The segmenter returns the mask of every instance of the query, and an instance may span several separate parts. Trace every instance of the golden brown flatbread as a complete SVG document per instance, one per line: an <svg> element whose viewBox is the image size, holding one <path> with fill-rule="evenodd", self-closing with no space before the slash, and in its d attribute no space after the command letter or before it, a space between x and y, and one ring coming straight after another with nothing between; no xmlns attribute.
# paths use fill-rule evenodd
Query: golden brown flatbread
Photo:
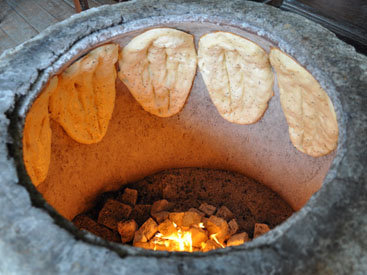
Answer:
<svg viewBox="0 0 367 275"><path fill-rule="evenodd" d="M34 102L26 117L23 133L23 158L26 170L34 185L37 186L46 179L49 167L51 155L51 131L49 119L49 113L48 109L49 97L56 89L58 84L58 77L53 77L45 88Z"/></svg>
<svg viewBox="0 0 367 275"><path fill-rule="evenodd" d="M270 53L270 61L276 72L277 76L280 94L280 99L283 111L288 122L290 139L295 147L300 151L314 157L318 157L328 154L336 148L338 139L338 126L333 105L327 94L311 74L288 55L278 49L273 48Z"/></svg>
<svg viewBox="0 0 367 275"><path fill-rule="evenodd" d="M159 28L146 31L132 39L129 44L125 46L120 56L119 62L120 68L119 77L129 89L131 93L144 109L150 113L160 117L168 117L177 114L183 107L191 89L196 70L197 62L197 58L194 45L193 36L184 32L173 29L165 28Z"/></svg>
<svg viewBox="0 0 367 275"><path fill-rule="evenodd" d="M118 59L118 45L114 44L108 44L95 49L66 69L63 73L59 75L59 83L57 91L50 97L50 102L49 106L52 119L56 120L75 141L86 144L96 143L102 140L107 130L112 114L114 108L116 91L115 86L116 73L115 64Z"/></svg>
<svg viewBox="0 0 367 275"><path fill-rule="evenodd" d="M199 40L198 58L199 68L211 98L218 111L223 118L231 122L241 124L249 124L254 123L260 119L267 108L268 102L273 95L273 76L267 53L259 46L253 42L237 35L226 32L214 32L205 35Z"/></svg>

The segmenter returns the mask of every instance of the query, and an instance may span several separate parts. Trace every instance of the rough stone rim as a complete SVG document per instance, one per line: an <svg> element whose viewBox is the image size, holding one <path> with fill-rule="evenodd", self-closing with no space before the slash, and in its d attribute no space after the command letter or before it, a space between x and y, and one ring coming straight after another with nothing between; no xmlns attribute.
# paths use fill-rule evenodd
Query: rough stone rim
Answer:
<svg viewBox="0 0 367 275"><path fill-rule="evenodd" d="M284 13L269 7L241 1L236 2L232 5L218 3L215 1L209 1L198 4L193 1L191 4L196 5L199 9L215 5L225 10L236 11L236 4L241 4L244 8L250 10L249 15L244 11L229 15L220 17L223 21L223 18L229 22L236 22L237 17L241 18L240 22L246 22L247 17L251 17L255 20L257 16L270 15L275 22L283 22L283 28L285 21L282 17L288 16L287 20L294 23L294 26L287 26L288 30L296 30L301 31L300 26L305 23L310 24L310 29L325 35L324 39L335 43L336 49L330 50L326 42L323 46L323 41L317 41L317 36L311 36L306 40L303 49L297 49L297 43L301 39L303 34L293 33L290 40L289 32L282 29L275 35L269 32L269 25L264 26L261 30L261 22L251 22L251 24L243 23L242 27L246 27L251 30L274 41L278 41L280 48L293 56L298 56L297 60L310 71L328 93L335 107L337 115L339 127L339 136L338 151L320 192L313 196L305 207L281 225L266 235L257 239L251 243L242 247L238 247L205 253L206 256L225 254L229 251L236 251L251 250L263 247L279 247L274 244L283 237L284 233L288 231L292 231L292 226L304 220L307 215L311 215L313 208L323 208L322 200L325 192L330 192L330 185L334 182L351 180L354 182L358 180L363 180L363 172L358 165L354 166L345 174L345 166L348 166L348 160L362 160L361 165L365 164L362 159L363 150L362 143L355 146L346 143L348 129L351 133L365 132L366 126L361 123L347 127L347 121L352 124L347 114L354 107L363 111L362 103L351 103L352 98L342 95L343 85L340 80L344 75L340 72L335 71L329 72L323 72L318 69L324 65L331 67L333 61L338 60L338 55L350 57L350 64L346 69L351 71L353 66L361 66L366 63L366 58L355 53L354 49L335 38L333 34L301 17ZM0 62L0 72L4 72L4 69L10 64L16 64L20 55L26 55L27 51L26 47L33 46L33 49L54 32L68 25L71 25L80 19L89 19L93 16L103 15L109 11L109 7L102 7L97 9L93 9L83 14L77 15L65 21L50 28L25 44L18 46L15 50L2 55ZM7 91L12 91L13 96L20 96L26 94L29 88L34 91L39 91L42 85L42 77L46 80L47 68L51 64L46 64L44 69L37 68L31 69L23 73L24 79L15 83L9 87L0 83L0 92ZM8 117L11 117L10 112L13 115L12 120L13 123L9 130L12 134L16 133L16 128L22 129L22 120L25 117L14 117L13 107L11 103L4 107L0 105L0 111L7 111ZM361 75L358 82L358 78L343 80L347 84L344 88L349 86L352 96L358 96L357 88L362 87L367 84L366 76ZM148 10L147 12L157 12L162 14L175 13L186 13L184 9L177 9L173 13L172 8L176 5L181 7L187 4L183 4L169 3L162 1L163 10ZM148 256L149 253L136 248L128 250L125 246L117 245L124 248L119 254L122 256L131 255L141 255ZM36 191L32 184L31 186L27 175L22 174L18 169L21 184L25 184L31 195ZM54 210L42 200L38 201L33 201L35 206L44 206L48 212L57 216ZM125 4L116 5L116 10L120 9L122 20L125 16L123 7L131 7L132 4L127 3ZM140 8L146 8L150 1L135 2L134 5L141 4ZM19 152L14 151L9 154L9 150L5 148L6 155L12 155L19 159ZM164 257L171 254L163 252L161 253L153 252L155 257ZM1 141L1 145L4 146L9 137L5 134ZM0 159L0 164L4 161L8 164L12 165L12 159ZM13 148L19 148L19 134L18 139L14 139L14 144ZM325 48L319 52L314 48L321 45ZM349 157L346 153L348 150L357 155ZM115 22L115 26L121 24L123 20L118 21L118 15ZM115 246L102 241L104 245L114 248ZM6 128L8 122L5 120L0 125L2 129L5 123ZM310 62L307 61L314 52L315 56ZM36 92L32 92L29 96L34 99ZM213 18L212 10L208 9L208 14ZM365 114L361 113L362 121L365 120ZM347 110L343 110L342 103L347 107ZM14 179L8 181L14 185ZM55 217L55 221L58 222L59 217ZM32 87L27 87L31 83L33 83ZM193 16L188 11L186 14ZM85 234L94 239L90 234ZM59 48L57 53L62 52ZM15 109L16 113L20 109ZM19 168L24 170L24 166ZM358 154L359 149L362 153ZM73 231L72 226L69 230ZM195 253L190 255L199 255ZM273 31L277 31L275 27ZM5 147L1 148L1 152Z"/></svg>

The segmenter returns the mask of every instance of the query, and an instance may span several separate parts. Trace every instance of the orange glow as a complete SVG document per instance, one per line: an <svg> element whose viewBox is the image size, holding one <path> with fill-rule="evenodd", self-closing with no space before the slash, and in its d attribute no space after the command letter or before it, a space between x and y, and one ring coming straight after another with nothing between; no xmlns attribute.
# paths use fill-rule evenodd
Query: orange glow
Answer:
<svg viewBox="0 0 367 275"><path fill-rule="evenodd" d="M211 240L212 239L219 245L223 248L226 247L218 241L216 237L217 234L213 234L211 235L210 236Z"/></svg>
<svg viewBox="0 0 367 275"><path fill-rule="evenodd" d="M189 231L185 231L180 228L174 223L173 223L177 231L169 235L165 236L161 233L157 233L153 238L153 242L154 246L153 250L157 250L157 249L159 245L164 246L168 249L165 250L176 251L184 251L191 252L193 251L192 242L192 237L190 232Z"/></svg>

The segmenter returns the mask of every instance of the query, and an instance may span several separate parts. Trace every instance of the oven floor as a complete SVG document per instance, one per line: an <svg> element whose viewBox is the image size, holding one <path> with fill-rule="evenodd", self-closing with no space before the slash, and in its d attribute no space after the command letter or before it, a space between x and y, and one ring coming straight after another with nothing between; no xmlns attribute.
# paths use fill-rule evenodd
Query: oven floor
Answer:
<svg viewBox="0 0 367 275"><path fill-rule="evenodd" d="M120 191L112 192L108 192L101 195L97 201L95 206L86 213L92 219L97 220L98 214L106 201L111 198L115 199L120 197L126 187L139 191L137 204L146 205L151 205L156 201L164 199L175 204L173 211L182 212L187 211L191 208L198 208L203 203L207 203L217 208L225 206L232 211L239 226L239 232L245 231L252 237L254 227L255 223L266 223L271 229L280 224L293 214L294 210L276 193L264 185L257 182L239 173L216 169L196 168L180 168L166 170L147 177L137 182L124 185Z"/></svg>

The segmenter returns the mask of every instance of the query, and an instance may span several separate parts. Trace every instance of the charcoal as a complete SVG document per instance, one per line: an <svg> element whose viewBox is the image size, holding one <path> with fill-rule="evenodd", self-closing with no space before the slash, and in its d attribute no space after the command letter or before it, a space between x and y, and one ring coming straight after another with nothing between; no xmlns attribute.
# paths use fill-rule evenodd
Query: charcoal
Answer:
<svg viewBox="0 0 367 275"><path fill-rule="evenodd" d="M121 202L129 205L134 207L136 204L138 196L138 194L137 190L128 188L125 188L124 191L124 193L118 198Z"/></svg>
<svg viewBox="0 0 367 275"><path fill-rule="evenodd" d="M120 242L120 239L117 233L110 230L102 225L99 224L92 219L85 215L81 214L77 216L73 219L73 224L81 230L85 230L90 232L97 236L112 242Z"/></svg>
<svg viewBox="0 0 367 275"><path fill-rule="evenodd" d="M216 207L208 204L206 203L202 203L199 208L199 210L203 212L208 216L210 216L214 214L216 210Z"/></svg>
<svg viewBox="0 0 367 275"><path fill-rule="evenodd" d="M120 221L117 226L119 234L120 234L122 243L126 243L132 241L134 237L136 231L138 227L137 222L136 224L135 220L130 220L126 221Z"/></svg>
<svg viewBox="0 0 367 275"><path fill-rule="evenodd" d="M164 211L168 211L172 209L174 205L174 204L167 201L168 200L162 199L164 200L159 200L153 203L151 210L151 213L155 213Z"/></svg>
<svg viewBox="0 0 367 275"><path fill-rule="evenodd" d="M148 205L138 204L136 205L135 205L131 213L130 218L135 220L140 227L150 216L151 205Z"/></svg>
<svg viewBox="0 0 367 275"><path fill-rule="evenodd" d="M98 223L102 224L107 227L113 230L117 230L117 223L120 221L128 219L131 213L132 209L130 206L117 201L112 199L109 199L105 204L102 209L99 213L98 218Z"/></svg>
<svg viewBox="0 0 367 275"><path fill-rule="evenodd" d="M227 222L223 219L212 215L206 222L205 224L204 224L209 233L211 238L214 237L221 243L223 244L226 239L228 238L229 228Z"/></svg>
<svg viewBox="0 0 367 275"><path fill-rule="evenodd" d="M215 215L218 217L222 218L228 222L229 221L234 217L233 213L225 206L221 206L217 211Z"/></svg>
<svg viewBox="0 0 367 275"><path fill-rule="evenodd" d="M260 223L256 223L254 229L254 234L253 238L256 238L266 233L271 230L267 224Z"/></svg>
<svg viewBox="0 0 367 275"><path fill-rule="evenodd" d="M242 244L250 240L247 233L246 232L242 232L234 235L229 238L227 242L227 246L237 246Z"/></svg>

